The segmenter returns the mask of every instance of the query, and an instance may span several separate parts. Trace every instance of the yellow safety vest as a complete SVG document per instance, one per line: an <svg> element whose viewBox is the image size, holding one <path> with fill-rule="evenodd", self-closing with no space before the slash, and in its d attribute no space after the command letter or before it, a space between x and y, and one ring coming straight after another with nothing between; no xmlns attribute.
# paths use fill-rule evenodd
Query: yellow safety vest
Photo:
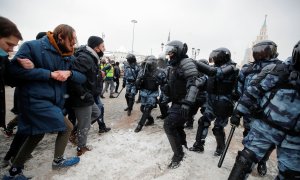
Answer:
<svg viewBox="0 0 300 180"><path fill-rule="evenodd" d="M109 78L114 76L114 69L112 65L111 64L111 68L108 70L106 70L106 77L108 77Z"/></svg>

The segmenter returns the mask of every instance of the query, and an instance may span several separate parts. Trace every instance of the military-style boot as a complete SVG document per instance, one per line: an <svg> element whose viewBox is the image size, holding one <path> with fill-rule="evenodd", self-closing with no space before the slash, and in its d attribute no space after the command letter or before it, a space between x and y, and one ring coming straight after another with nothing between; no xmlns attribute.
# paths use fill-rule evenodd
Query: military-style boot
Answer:
<svg viewBox="0 0 300 180"><path fill-rule="evenodd" d="M261 176L265 176L267 173L267 167L266 162L268 161L269 157L275 148L275 145L272 145L266 153L264 157L262 158L260 162L258 162L257 169L259 175Z"/></svg>
<svg viewBox="0 0 300 180"><path fill-rule="evenodd" d="M154 119L150 114L147 121L145 124L145 126L149 126L154 124Z"/></svg>
<svg viewBox="0 0 300 180"><path fill-rule="evenodd" d="M168 104L164 103L159 103L159 106L161 113L162 114L156 117L160 119L165 119L167 117L168 113L168 108L169 108Z"/></svg>
<svg viewBox="0 0 300 180"><path fill-rule="evenodd" d="M168 168L173 169L178 168L180 166L180 162L183 160L184 154L183 149L181 144L175 136L167 134L168 139L170 143L172 149L174 153L173 158L172 156L172 160L168 167Z"/></svg>
<svg viewBox="0 0 300 180"><path fill-rule="evenodd" d="M204 151L205 140L202 140L199 142L196 141L193 145L193 146L188 149L191 151L198 152L199 153Z"/></svg>
<svg viewBox="0 0 300 180"><path fill-rule="evenodd" d="M149 107L145 107L143 111L142 117L141 118L138 124L138 125L135 130L136 134L138 132L140 132L146 121L150 116L150 111Z"/></svg>
<svg viewBox="0 0 300 180"><path fill-rule="evenodd" d="M215 127L211 130L213 130L213 133L215 136L217 144L216 150L214 154L216 156L220 156L222 154L225 147L225 133L223 128L217 128Z"/></svg>
<svg viewBox="0 0 300 180"><path fill-rule="evenodd" d="M128 101L128 106L127 115L130 116L131 114L132 108L133 110L134 99L133 98L129 98Z"/></svg>
<svg viewBox="0 0 300 180"><path fill-rule="evenodd" d="M254 165L255 159L255 155L252 151L246 150L242 150L244 151L239 151L234 165L229 176L228 180L242 180L246 179L251 172Z"/></svg>
<svg viewBox="0 0 300 180"><path fill-rule="evenodd" d="M196 141L193 146L194 147L189 148L190 152L191 151L199 152L199 153L204 151L205 139L206 136L208 131L208 127L204 127L204 116L203 116L199 119L198 123L198 127L196 137Z"/></svg>

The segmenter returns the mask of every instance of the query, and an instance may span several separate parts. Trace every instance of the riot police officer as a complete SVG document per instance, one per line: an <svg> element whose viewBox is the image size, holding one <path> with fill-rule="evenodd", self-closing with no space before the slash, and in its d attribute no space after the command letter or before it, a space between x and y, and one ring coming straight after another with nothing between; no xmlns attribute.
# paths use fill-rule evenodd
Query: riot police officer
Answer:
<svg viewBox="0 0 300 180"><path fill-rule="evenodd" d="M277 51L277 45L272 41L268 40L264 40L262 41L257 43L252 47L254 61L244 65L239 73L238 80L238 93L240 97L243 95L249 85L251 80L256 78L257 74L259 74L264 67L270 64L279 64L283 62L281 61L276 58L278 54ZM266 162L268 159L275 146L272 146L269 151L266 155L258 164L257 168L259 175L263 176L266 175L267 171ZM251 115L244 115L243 120L243 124L244 130L243 135L245 138L250 130L250 126L251 122L255 121L255 117ZM243 102L238 102L239 105L239 103L243 104ZM241 106L237 107L241 108Z"/></svg>
<svg viewBox="0 0 300 180"><path fill-rule="evenodd" d="M158 89L160 85L164 85L166 82L166 76L165 72L159 69L157 69L157 59L153 56L147 56L144 61L142 65L142 69L139 72L136 83L136 87L140 90L141 100L141 104L140 109L143 114L135 130L135 132L137 132L141 131L141 130L144 125L147 126L154 124L154 119L151 115L151 110L157 106L157 98L159 95L159 89Z"/></svg>
<svg viewBox="0 0 300 180"><path fill-rule="evenodd" d="M234 166L231 171L229 178L231 180L245 179L252 170L253 165L261 160L275 143L277 149L278 165L279 173L276 179L300 179L300 120L300 113L300 40L294 47L290 64L284 64L286 63L268 65L263 69L251 83L247 90L243 95L240 100L244 104L239 104L230 120L235 127L239 125L241 116L249 114L253 114L257 115L257 120L252 122L250 131L243 141L244 149L238 152ZM240 105L244 107L239 108Z"/></svg>
<svg viewBox="0 0 300 180"><path fill-rule="evenodd" d="M203 152L204 150L205 139L208 133L208 129L212 121L215 119L214 126L212 130L214 135L216 139L217 145L214 155L217 156L221 155L224 149L225 145L225 133L224 128L228 122L228 118L231 114L233 110L234 101L233 100L233 93L235 89L236 82L239 69L235 68L236 63L231 60L231 55L230 51L226 48L219 48L212 51L210 55L210 61L214 61L214 68L212 68L211 73L204 72L211 76L208 77L206 88L208 95L206 104L206 108L204 112L202 117L198 120L198 128L196 137L196 141L193 146L188 150L199 152ZM223 70L228 69L224 75ZM203 63L202 62L203 66L208 66ZM199 61L198 63L200 66L201 64Z"/></svg>
<svg viewBox="0 0 300 180"><path fill-rule="evenodd" d="M126 55L127 63L124 63L124 72L123 83L122 87L125 88L126 85L126 91L125 96L127 104L127 108L123 109L126 111L127 111L127 115L130 117L133 106L135 98L135 96L137 92L135 83L136 81L139 70L138 65L137 67L136 59L135 55L131 54Z"/></svg>
<svg viewBox="0 0 300 180"><path fill-rule="evenodd" d="M169 59L169 67L167 75L167 86L165 87L165 91L166 95L170 97L170 101L172 102L171 106L168 112L169 113L167 117L164 122L164 129L172 149L174 153L171 163L169 164L169 168L177 168L182 160L184 156L182 145L187 147L186 140L186 135L184 131L184 124L186 121L189 114L190 108L196 101L196 98L198 93L198 89L195 84L195 79L199 73L195 64L192 59L188 58L186 54L188 49L186 44L179 41L175 40L167 43L165 47L165 52Z"/></svg>
<svg viewBox="0 0 300 180"><path fill-rule="evenodd" d="M203 87L198 87L202 90L200 91L199 92L197 98L196 103L192 106L190 115L188 118L187 122L186 122L184 127L187 129L192 129L193 127L194 122L194 118L197 113L199 108L200 108L201 113L203 113L205 109L205 104L207 96L207 93L205 87L201 86ZM197 86L201 84L199 84L200 82L203 86L206 82L208 77L207 76L207 75L202 72L202 69L198 69L200 72L199 76L197 78ZM205 59L201 59L196 61L195 61L197 65L200 63L205 63L203 64L209 65L208 61Z"/></svg>

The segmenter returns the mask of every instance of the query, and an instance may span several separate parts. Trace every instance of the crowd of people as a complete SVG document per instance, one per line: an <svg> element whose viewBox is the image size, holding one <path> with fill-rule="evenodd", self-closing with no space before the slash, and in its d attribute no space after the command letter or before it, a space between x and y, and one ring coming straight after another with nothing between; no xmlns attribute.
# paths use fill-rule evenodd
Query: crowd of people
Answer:
<svg viewBox="0 0 300 180"><path fill-rule="evenodd" d="M124 72L122 88L126 88L125 96L127 116L131 116L136 96L139 91L141 117L134 132L139 133L144 126L150 126L154 124L154 118L151 114L152 109L158 106L162 114L156 118L164 119L164 130L174 154L168 167L171 169L178 168L184 157L184 147L193 152L204 152L205 142L210 125L214 120L213 134L216 140L217 146L214 155L221 156L225 150L226 135L224 129L229 122L233 128L238 127L243 117L243 141L244 149L239 151L228 179L233 180L246 179L256 163L258 172L262 177L267 174L266 162L272 152L276 149L278 162L278 171L277 179L300 179L300 95L300 41L293 47L292 56L283 61L278 59L277 44L269 40L260 41L252 47L254 61L244 65L240 70L231 58L231 53L229 49L222 47L212 50L208 60L202 59L197 61L187 56L188 47L186 43L175 40L167 43L164 48L164 53L157 58L153 56L147 56L142 63L138 64L134 54L128 54L124 63ZM118 62L111 60L107 62L103 57L105 49L104 40L98 36L90 36L86 45L74 48L76 41L76 32L71 26L64 24L59 25L52 31L38 33L36 40L24 42L13 58L9 60L8 55L23 37L15 24L5 17L0 17L0 26L1 104L0 125L9 135L16 123L18 127L10 148L3 160L2 166L12 165L7 174L2 179L27 179L23 174L24 165L46 133L57 132L52 168L55 169L73 166L80 162L80 156L93 149L87 145L88 136L91 124L98 122L100 134L112 130L104 123L104 106L101 100L109 88L109 98L116 98L119 91L121 73ZM14 120L6 125L5 116L5 85L15 87L15 104L13 109L18 114ZM192 128L195 116L200 109L202 115L199 119L195 141L192 147L187 147L185 129ZM77 146L77 156L65 158L64 153L68 140Z"/></svg>

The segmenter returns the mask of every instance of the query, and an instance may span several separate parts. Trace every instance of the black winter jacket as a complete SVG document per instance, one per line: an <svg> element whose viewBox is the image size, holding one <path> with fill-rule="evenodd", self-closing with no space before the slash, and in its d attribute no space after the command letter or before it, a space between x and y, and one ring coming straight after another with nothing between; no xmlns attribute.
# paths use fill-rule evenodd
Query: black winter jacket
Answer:
<svg viewBox="0 0 300 180"><path fill-rule="evenodd" d="M100 95L101 91L101 82L100 84L101 78L100 80L101 76L99 69L98 62L99 58L98 56L90 47L86 46L81 46L75 53L76 60L75 60L73 66L72 64L72 69L80 72L86 76L87 80L84 84L79 84L71 83L69 87L70 96L69 103L70 103L72 107L83 107L92 105L94 102L94 96Z"/></svg>

